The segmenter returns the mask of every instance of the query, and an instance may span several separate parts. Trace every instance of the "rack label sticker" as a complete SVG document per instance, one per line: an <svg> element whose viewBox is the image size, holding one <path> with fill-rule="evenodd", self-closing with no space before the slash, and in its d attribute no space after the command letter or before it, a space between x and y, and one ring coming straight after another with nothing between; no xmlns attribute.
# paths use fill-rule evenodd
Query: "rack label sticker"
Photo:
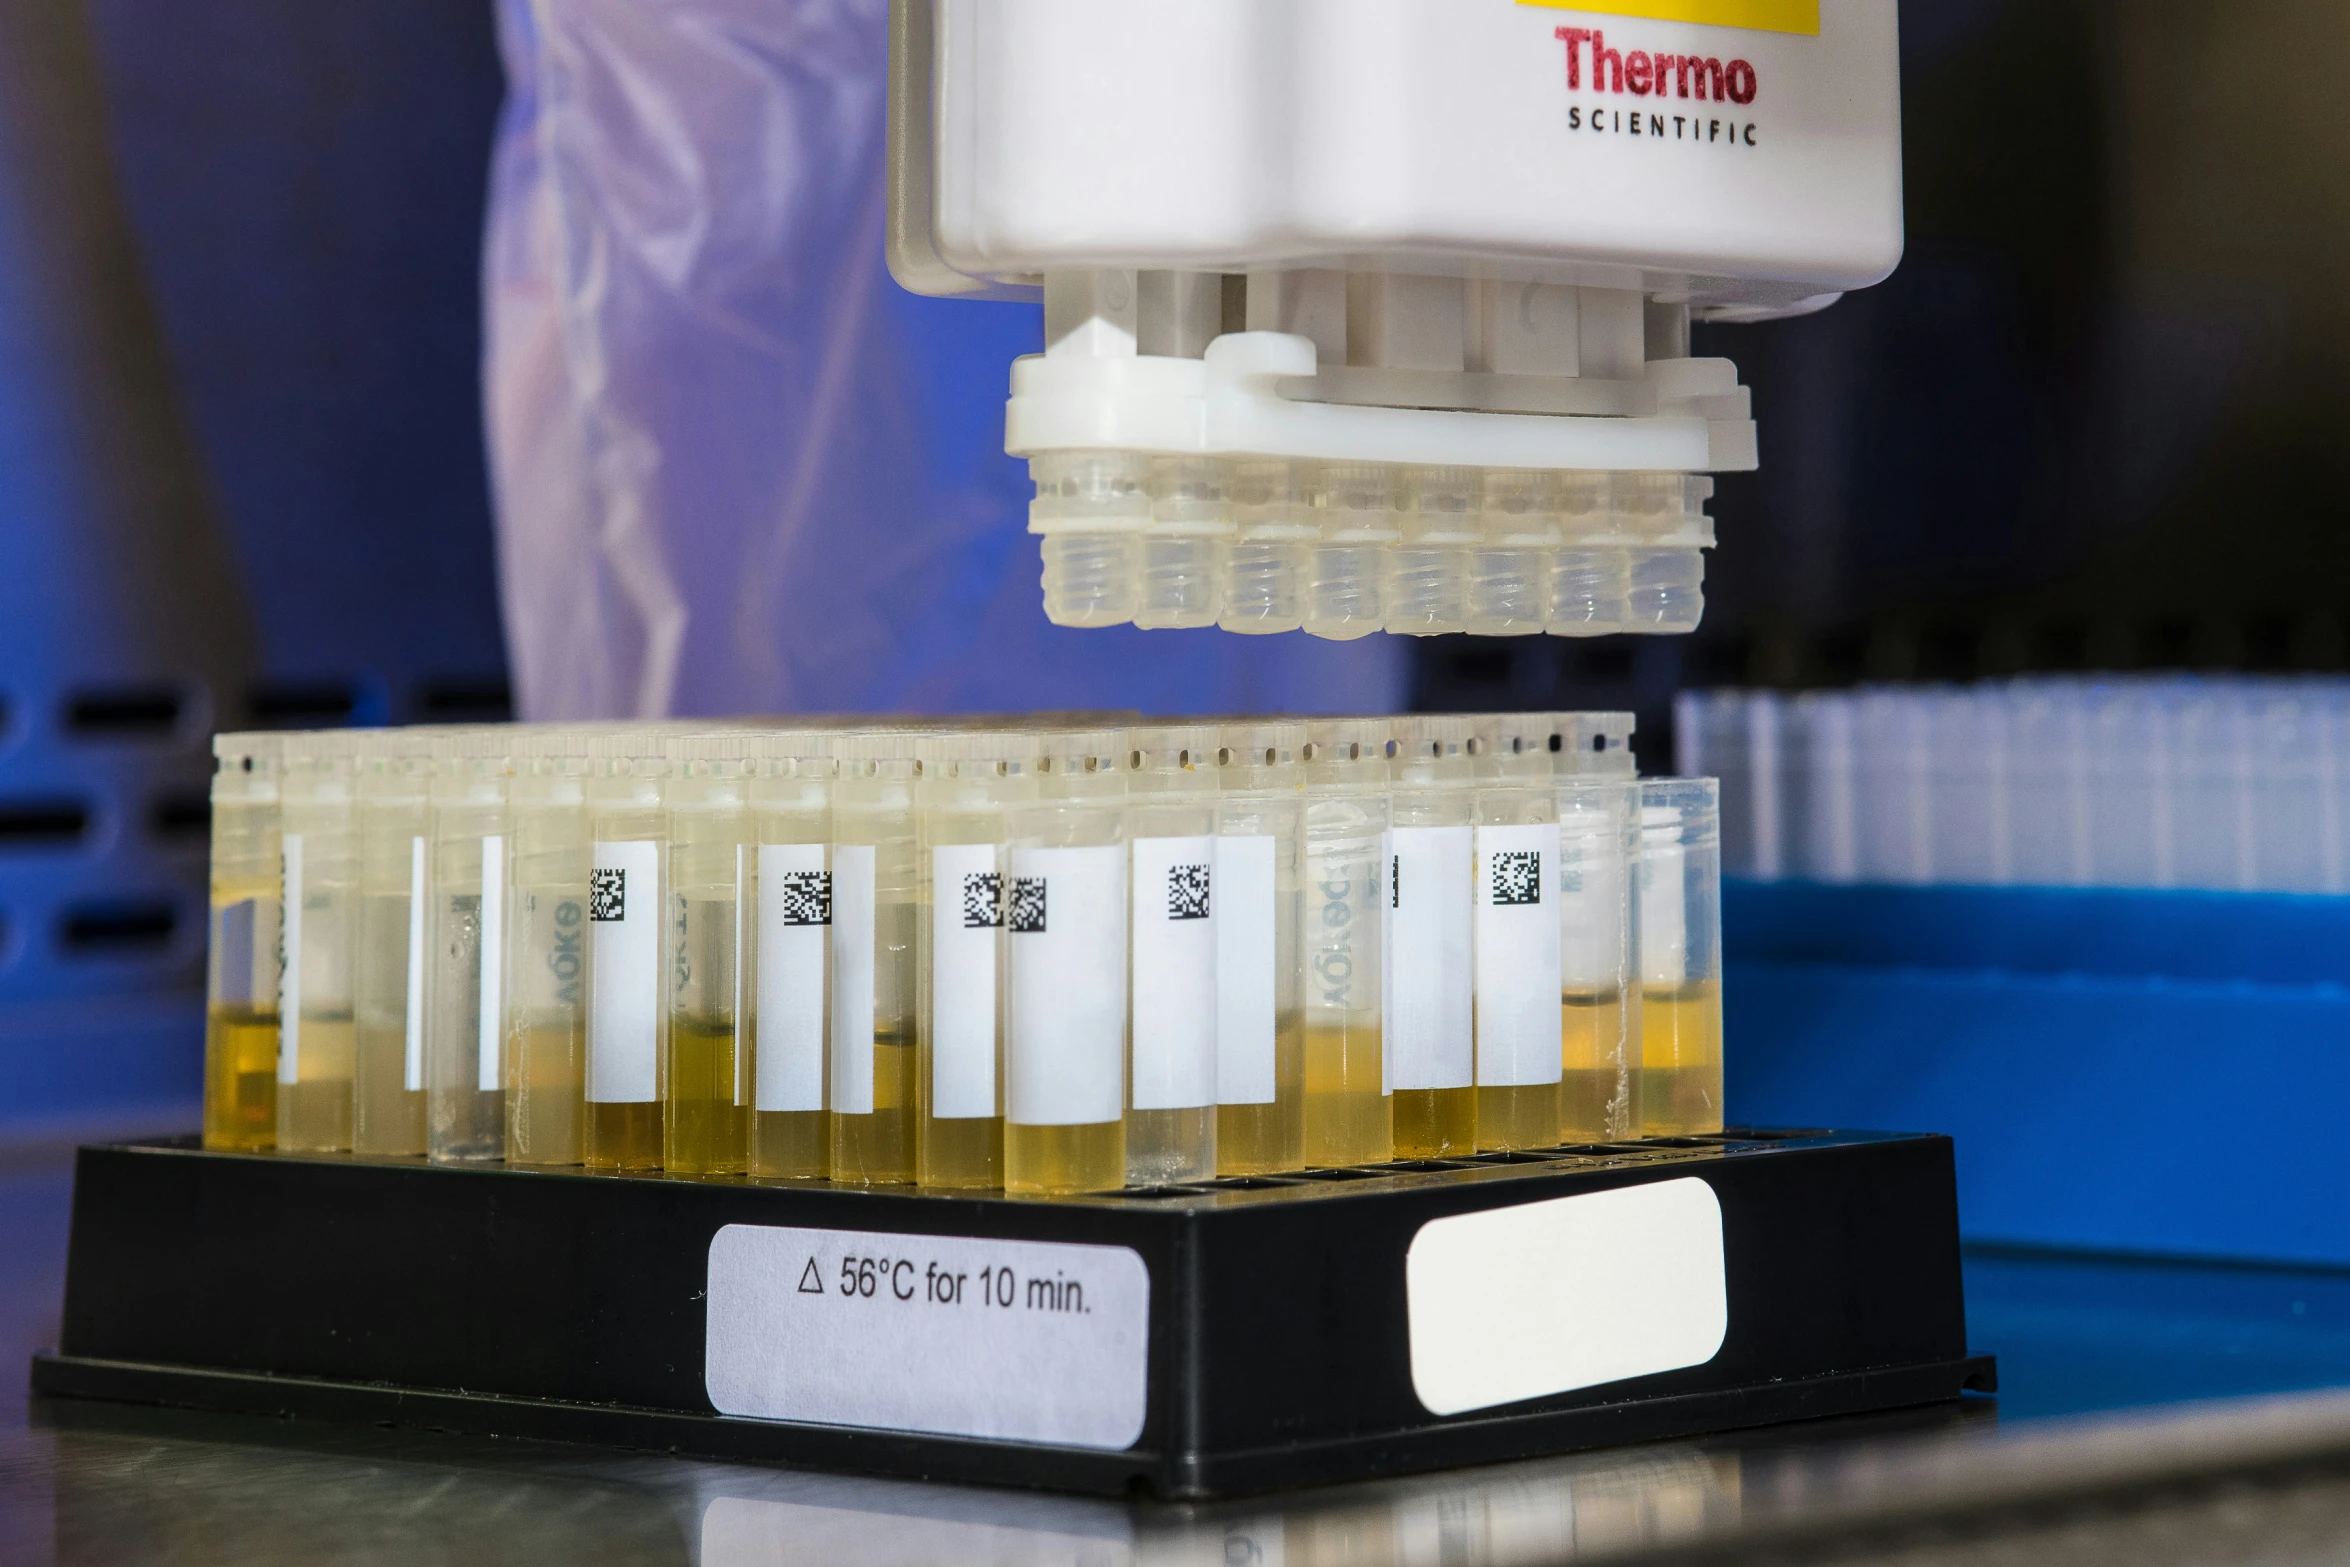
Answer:
<svg viewBox="0 0 2350 1567"><path fill-rule="evenodd" d="M285 834L281 839L281 945L278 1002L279 1036L277 1075L280 1084L295 1084L299 1078L299 1055L303 874L303 838L298 834Z"/></svg>
<svg viewBox="0 0 2350 1567"><path fill-rule="evenodd" d="M1562 932L1555 890L1559 849L1559 827L1553 823L1476 828L1475 979L1476 1082L1486 1086L1558 1084L1562 1077L1561 993L1560 971Z"/></svg>
<svg viewBox="0 0 2350 1567"><path fill-rule="evenodd" d="M1214 881L1215 838L1201 835L1135 839L1132 844L1132 965L1133 1107L1139 1110L1191 1109L1213 1105L1217 1098L1217 948L1215 928L1219 910Z"/></svg>
<svg viewBox="0 0 2350 1567"><path fill-rule="evenodd" d="M873 846L841 845L833 849L831 1109L839 1114L866 1115L875 1111L874 1065L876 1006L876 852Z"/></svg>
<svg viewBox="0 0 2350 1567"><path fill-rule="evenodd" d="M824 1035L827 941L832 915L832 894L824 844L759 845L757 853L757 977L754 989L756 1069L754 1076L755 1108L762 1113L823 1111L824 1107Z"/></svg>
<svg viewBox="0 0 2350 1567"><path fill-rule="evenodd" d="M504 918L506 883L505 837L493 835L482 838L482 877L479 901L477 1012L477 1091L485 1093L502 1092Z"/></svg>
<svg viewBox="0 0 2350 1567"><path fill-rule="evenodd" d="M1216 1078L1218 1103L1238 1105L1271 1104L1277 1097L1276 1043L1278 990L1276 839L1271 836L1225 836L1215 839L1213 874L1215 897L1217 1027L1216 1032Z"/></svg>
<svg viewBox="0 0 2350 1567"><path fill-rule="evenodd" d="M1010 1005L1007 1119L1019 1125L1090 1125L1119 1120L1122 1114L1126 1001L1126 845L1018 849L1012 853L1007 915Z"/></svg>
<svg viewBox="0 0 2350 1567"><path fill-rule="evenodd" d="M1137 1252L1121 1247L733 1224L711 1239L707 1274L705 1388L712 1405L724 1415L1115 1450L1132 1447L1143 1435L1147 1396L1149 1272Z"/></svg>
<svg viewBox="0 0 2350 1567"><path fill-rule="evenodd" d="M427 840L420 835L410 837L410 880L407 922L407 959L405 993L404 1090L416 1093L424 1089L424 985L427 954L426 917L428 909L427 872Z"/></svg>
<svg viewBox="0 0 2350 1567"><path fill-rule="evenodd" d="M1436 1219L1420 1227L1406 1255L1409 1350L1414 1391L1432 1414L1447 1416L1703 1364L1720 1352L1728 1325L1722 1209L1710 1184L1692 1177Z"/></svg>
<svg viewBox="0 0 2350 1567"><path fill-rule="evenodd" d="M587 1049L588 1078L586 1100L597 1103L645 1103L657 1100L658 1009L660 1004L660 845L652 842L598 842L593 845L589 905L591 979Z"/></svg>
<svg viewBox="0 0 2350 1567"><path fill-rule="evenodd" d="M1472 828L1465 826L1396 828L1390 832L1386 946L1389 958L1386 999L1390 1090L1464 1089L1474 1083L1473 1024L1470 965L1473 885Z"/></svg>
<svg viewBox="0 0 2350 1567"><path fill-rule="evenodd" d="M999 850L994 844L938 845L931 850L932 876L931 1113L942 1119L986 1118L999 1114L996 1089L997 971L1004 906Z"/></svg>

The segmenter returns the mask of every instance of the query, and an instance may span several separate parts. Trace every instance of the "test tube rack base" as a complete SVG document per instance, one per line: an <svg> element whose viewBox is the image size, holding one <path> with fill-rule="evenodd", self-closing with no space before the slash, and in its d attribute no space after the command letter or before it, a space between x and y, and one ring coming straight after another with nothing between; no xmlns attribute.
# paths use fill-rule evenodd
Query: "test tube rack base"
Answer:
<svg viewBox="0 0 2350 1567"><path fill-rule="evenodd" d="M173 1140L87 1147L78 1156L61 1345L32 1366L36 1394L569 1442L941 1480L1183 1500L1241 1494L1949 1400L1996 1386L1991 1360L1967 1353L1952 1144L1940 1136L1736 1130L1724 1135L1249 1178L1067 1199L204 1152Z"/></svg>

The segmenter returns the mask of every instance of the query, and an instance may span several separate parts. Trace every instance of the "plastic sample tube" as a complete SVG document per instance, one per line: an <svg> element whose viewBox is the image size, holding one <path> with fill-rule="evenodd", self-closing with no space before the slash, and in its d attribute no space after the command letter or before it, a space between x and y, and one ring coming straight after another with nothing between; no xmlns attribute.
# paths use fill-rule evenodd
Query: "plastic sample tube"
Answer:
<svg viewBox="0 0 2350 1567"><path fill-rule="evenodd" d="M1555 772L1560 776L1632 778L1638 770L1631 743L1637 728L1634 714L1623 712L1557 712L1546 715L1551 730Z"/></svg>
<svg viewBox="0 0 2350 1567"><path fill-rule="evenodd" d="M1139 576L1133 622L1144 629L1204 627L1216 624L1219 615L1227 544L1234 527L1226 500L1226 464L1201 458L1158 458L1151 463L1149 526L1141 537Z"/></svg>
<svg viewBox="0 0 2350 1567"><path fill-rule="evenodd" d="M917 1087L916 1006L916 936L919 914L919 848L914 807L918 738L908 731L852 733L842 740L833 808L830 1083L832 1180L854 1184L908 1183L915 1179Z"/></svg>
<svg viewBox="0 0 2350 1567"><path fill-rule="evenodd" d="M1350 641L1383 629L1385 618L1386 549L1401 537L1398 471L1378 464L1331 464L1316 474L1314 493L1319 528L1309 551L1304 611L1306 631L1318 638Z"/></svg>
<svg viewBox="0 0 2350 1567"><path fill-rule="evenodd" d="M670 819L666 977L668 1013L662 1163L671 1174L734 1175L746 1173L753 1088L751 998L745 994L755 971L756 847L748 795L753 763L751 736L741 733L675 737L669 743L669 776L664 792Z"/></svg>
<svg viewBox="0 0 2350 1567"><path fill-rule="evenodd" d="M1304 1165L1304 996L1300 949L1304 897L1304 724L1268 722L1227 725L1220 733L1217 833L1213 883L1217 901L1217 1170L1220 1175L1262 1175L1298 1169Z"/></svg>
<svg viewBox="0 0 2350 1567"><path fill-rule="evenodd" d="M1006 909L1007 1035L1005 1186L1012 1193L1049 1194L1118 1189L1124 1182L1128 851L1124 836L1126 742L1119 730L1053 732L1044 736L1037 802L1012 814Z"/></svg>
<svg viewBox="0 0 2350 1567"><path fill-rule="evenodd" d="M1235 466L1229 497L1236 532L1226 551L1221 607L1217 623L1225 630L1245 634L1268 634L1297 630L1304 625L1310 547L1317 532L1310 487L1300 466L1281 462L1243 462Z"/></svg>
<svg viewBox="0 0 2350 1567"><path fill-rule="evenodd" d="M1467 591L1467 631L1475 635L1516 636L1541 634L1546 628L1552 608L1554 563L1561 537L1557 517L1557 488L1550 474L1518 470L1490 470L1483 473L1478 539L1470 552Z"/></svg>
<svg viewBox="0 0 2350 1567"><path fill-rule="evenodd" d="M828 1108L830 940L834 902L831 871L832 803L838 737L822 731L789 731L758 737L750 797L756 848L753 1011L753 1110L750 1129L749 1172L763 1178L821 1179L831 1172L832 1130Z"/></svg>
<svg viewBox="0 0 2350 1567"><path fill-rule="evenodd" d="M1304 755L1307 773L1305 907L1302 942L1305 994L1305 1159L1309 1166L1328 1167L1381 1163L1393 1158L1392 1116L1384 1069L1382 952L1387 878L1386 854L1389 724L1383 719L1311 721Z"/></svg>
<svg viewBox="0 0 2350 1567"><path fill-rule="evenodd" d="M283 933L277 1074L277 1149L295 1153L348 1152L351 1147L355 1028L352 961L357 893L356 842L354 832L355 736L332 731L287 737L280 790Z"/></svg>
<svg viewBox="0 0 2350 1567"><path fill-rule="evenodd" d="M1127 730L1127 833L1129 841L1129 1021L1126 1075L1126 1178L1128 1185L1149 1186L1214 1177L1217 1164L1218 952L1215 884L1219 735L1213 726L1149 726Z"/></svg>
<svg viewBox="0 0 2350 1567"><path fill-rule="evenodd" d="M509 905L508 799L514 731L505 725L447 733L433 743L428 884L425 1057L428 1157L437 1162L495 1161L505 1156L505 1128L502 1047L504 935Z"/></svg>
<svg viewBox="0 0 2350 1567"><path fill-rule="evenodd" d="M1477 1151L1477 1102L1472 954L1478 792L1474 754L1475 722L1464 717L1416 717L1395 720L1389 749L1391 775L1383 966L1386 1079L1392 1100L1394 1154L1398 1157L1449 1157Z"/></svg>
<svg viewBox="0 0 2350 1567"><path fill-rule="evenodd" d="M587 1004L592 926L588 917L591 854L585 791L591 767L589 730L565 726L517 736L514 775L510 787L510 906L506 924L507 942L504 1064L507 1093L507 1159L517 1165L561 1167L584 1163Z"/></svg>
<svg viewBox="0 0 2350 1567"><path fill-rule="evenodd" d="M1462 468L1413 469L1409 479L1409 507L1401 516L1401 538L1387 550L1386 629L1394 634L1435 635L1461 631L1466 628L1471 547L1479 542L1480 477L1478 470Z"/></svg>
<svg viewBox="0 0 2350 1567"><path fill-rule="evenodd" d="M1143 534L1151 522L1148 457L1124 452L1055 453L1031 460L1030 471L1037 490L1028 531L1041 537L1045 610L1052 623L1075 627L1101 627L1128 623L1135 617Z"/></svg>
<svg viewBox="0 0 2350 1567"><path fill-rule="evenodd" d="M1641 1135L1638 997L1633 941L1641 814L1638 782L1627 778L1567 774L1558 779L1560 988L1562 1071L1558 1141L1565 1143L1601 1142Z"/></svg>
<svg viewBox="0 0 2350 1567"><path fill-rule="evenodd" d="M1509 715L1477 719L1474 746L1477 778L1475 845L1474 968L1478 1147L1500 1151L1554 1145L1560 1125L1563 1045L1561 1009L1558 803L1547 715Z"/></svg>
<svg viewBox="0 0 2350 1567"><path fill-rule="evenodd" d="M1601 473L1574 473L1562 476L1559 488L1560 544L1553 561L1546 632L1560 636L1598 636L1624 631L1629 610L1629 556L1614 540L1609 476Z"/></svg>
<svg viewBox="0 0 2350 1567"><path fill-rule="evenodd" d="M353 1094L352 1149L364 1157L413 1157L425 1153L424 1000L430 847L426 817L432 775L431 740L438 731L390 730L361 744L355 790L358 907L353 972L356 1030Z"/></svg>
<svg viewBox="0 0 2350 1567"><path fill-rule="evenodd" d="M1638 907L1643 1128L1647 1136L1717 1134L1722 1128L1722 1024L1717 783L1711 779L1660 779L1641 783L1641 850Z"/></svg>
<svg viewBox="0 0 2350 1567"><path fill-rule="evenodd" d="M242 734L219 736L215 742L216 769L210 788L212 809L203 1144L208 1150L257 1151L273 1147L276 1133L282 873L279 837L279 736Z"/></svg>
<svg viewBox="0 0 2350 1567"><path fill-rule="evenodd" d="M641 729L591 738L585 796L588 825L586 1044L582 1161L590 1170L643 1172L661 1168L663 1082L668 1024L664 975L672 933L667 891L666 743L661 735Z"/></svg>
<svg viewBox="0 0 2350 1567"><path fill-rule="evenodd" d="M1041 747L1033 735L999 731L922 736L918 750L923 773L916 787L921 853L918 941L916 1179L924 1186L992 1190L1004 1186L1003 1084L1004 1080L1003 932L1010 812L1034 804Z"/></svg>
<svg viewBox="0 0 2350 1567"><path fill-rule="evenodd" d="M1628 597L1625 629L1636 633L1682 634L1694 631L1703 616L1704 549L1713 543L1711 523L1701 509L1714 490L1710 477L1651 473L1623 473L1612 476L1617 527L1629 531L1633 542L1627 556Z"/></svg>

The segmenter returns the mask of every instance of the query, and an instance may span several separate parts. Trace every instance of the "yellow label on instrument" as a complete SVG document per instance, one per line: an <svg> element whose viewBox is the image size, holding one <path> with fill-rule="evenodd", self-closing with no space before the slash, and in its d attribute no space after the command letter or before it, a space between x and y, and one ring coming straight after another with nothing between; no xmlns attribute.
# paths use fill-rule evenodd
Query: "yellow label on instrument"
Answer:
<svg viewBox="0 0 2350 1567"><path fill-rule="evenodd" d="M1518 4L1619 16L1682 22L1816 36L1820 32L1819 0L1517 0Z"/></svg>

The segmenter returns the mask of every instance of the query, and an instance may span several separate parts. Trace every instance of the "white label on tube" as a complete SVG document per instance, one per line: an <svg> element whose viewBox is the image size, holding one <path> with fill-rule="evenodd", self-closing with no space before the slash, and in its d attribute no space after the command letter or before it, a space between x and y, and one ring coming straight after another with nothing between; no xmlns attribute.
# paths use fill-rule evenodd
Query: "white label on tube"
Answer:
<svg viewBox="0 0 2350 1567"><path fill-rule="evenodd" d="M1008 1121L1023 1125L1088 1125L1120 1120L1123 1110L1123 1046L1126 1011L1126 846L1018 849L1011 856L1012 883L1006 900L1010 990Z"/></svg>
<svg viewBox="0 0 2350 1567"><path fill-rule="evenodd" d="M999 850L994 844L936 846L932 851L931 1114L940 1119L988 1118L998 1114L996 1082L997 969L1004 904Z"/></svg>
<svg viewBox="0 0 2350 1567"><path fill-rule="evenodd" d="M661 1003L660 958L663 917L659 845L651 842L594 843L588 906L592 981L588 1017L588 1101L595 1103L650 1103L658 1099L658 1013Z"/></svg>
<svg viewBox="0 0 2350 1567"><path fill-rule="evenodd" d="M1388 1079L1391 1090L1455 1089L1473 1086L1475 1069L1471 977L1472 911L1474 880L1472 828L1465 826L1396 828L1391 831L1387 947L1392 972L1386 983Z"/></svg>
<svg viewBox="0 0 2350 1567"><path fill-rule="evenodd" d="M730 1016L733 1022L734 1066L733 1101L738 1108L746 1105L749 1073L749 1051L746 1045L746 1032L749 1022L745 1009L746 952L744 931L751 911L745 900L747 862L753 852L749 846L737 844L735 854L734 895L732 907L732 991Z"/></svg>
<svg viewBox="0 0 2350 1567"><path fill-rule="evenodd" d="M1277 877L1276 839L1270 836L1225 836L1215 839L1213 866L1216 941L1217 1049L1216 1078L1219 1104L1268 1104L1276 1101L1277 959Z"/></svg>
<svg viewBox="0 0 2350 1567"><path fill-rule="evenodd" d="M759 845L757 863L756 1108L761 1113L822 1111L825 1107L825 1002L829 933L833 916L833 897L824 844Z"/></svg>
<svg viewBox="0 0 2350 1567"><path fill-rule="evenodd" d="M1710 1185L1693 1177L1435 1219L1421 1227L1406 1252L1409 1354L1414 1391L1431 1413L1447 1416L1703 1364L1719 1354L1728 1324L1722 1209Z"/></svg>
<svg viewBox="0 0 2350 1567"><path fill-rule="evenodd" d="M844 845L833 848L832 1030L830 1108L838 1114L863 1115L874 1113L874 1067L876 1003L876 852L873 846Z"/></svg>
<svg viewBox="0 0 2350 1567"><path fill-rule="evenodd" d="M503 987L505 887L505 842L502 836L486 836L482 841L482 878L480 891L478 1012L477 1019L478 1058L477 1089L483 1093L502 1091Z"/></svg>
<svg viewBox="0 0 2350 1567"><path fill-rule="evenodd" d="M1119 1451L1141 1439L1146 1411L1150 1279L1147 1264L1127 1247L729 1224L709 1244L706 1293L705 1391L724 1415Z"/></svg>
<svg viewBox="0 0 2350 1567"><path fill-rule="evenodd" d="M427 863L427 840L421 836L411 836L407 971L405 989L404 1090L415 1093L424 1089L424 986L426 969Z"/></svg>
<svg viewBox="0 0 2350 1567"><path fill-rule="evenodd" d="M1559 923L1555 893L1559 836L1556 823L1518 826L1481 826L1477 829L1475 927L1476 1082L1489 1086L1553 1084L1562 1080L1562 1055Z"/></svg>
<svg viewBox="0 0 2350 1567"><path fill-rule="evenodd" d="M1214 865L1216 839L1204 835L1132 841L1132 967L1133 1107L1139 1110L1189 1109L1213 1105L1217 1097L1217 994Z"/></svg>
<svg viewBox="0 0 2350 1567"><path fill-rule="evenodd" d="M278 1082L293 1085L299 1079L299 1053L303 871L303 841L301 835L287 834L281 839L281 956L278 1003L279 1019Z"/></svg>

